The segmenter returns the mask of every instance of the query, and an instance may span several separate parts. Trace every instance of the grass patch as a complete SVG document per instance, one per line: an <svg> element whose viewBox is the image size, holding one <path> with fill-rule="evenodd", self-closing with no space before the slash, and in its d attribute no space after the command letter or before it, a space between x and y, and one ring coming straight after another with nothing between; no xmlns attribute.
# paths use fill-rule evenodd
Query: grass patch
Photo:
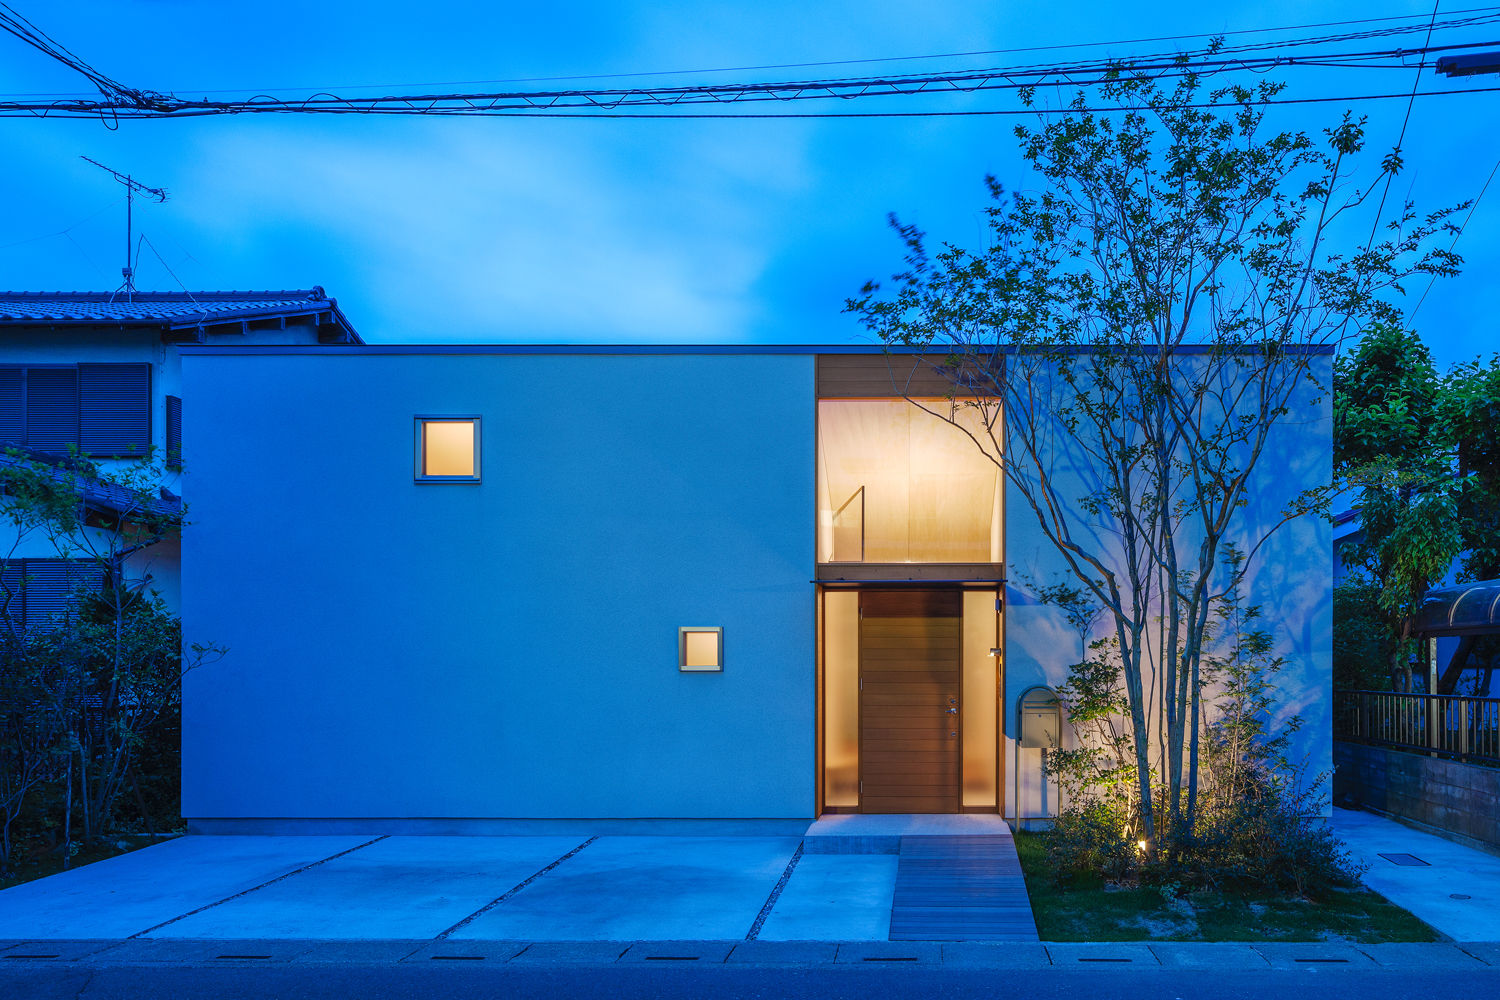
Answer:
<svg viewBox="0 0 1500 1000"><path fill-rule="evenodd" d="M1048 941L1346 941L1360 943L1438 941L1439 935L1427 924L1368 889L1338 890L1328 899L1316 902L1294 897L1223 892L1192 892L1180 897L1157 888L1108 886L1102 879L1058 887L1046 860L1046 833L1020 832L1014 837L1040 937Z"/></svg>
<svg viewBox="0 0 1500 1000"><path fill-rule="evenodd" d="M0 876L0 890L64 871L61 848L48 848L39 843L30 843L22 840L16 846L14 870L10 875ZM172 838L168 836L153 837L146 834L130 834L109 837L87 847L78 847L68 866L70 870L95 862L122 855Z"/></svg>

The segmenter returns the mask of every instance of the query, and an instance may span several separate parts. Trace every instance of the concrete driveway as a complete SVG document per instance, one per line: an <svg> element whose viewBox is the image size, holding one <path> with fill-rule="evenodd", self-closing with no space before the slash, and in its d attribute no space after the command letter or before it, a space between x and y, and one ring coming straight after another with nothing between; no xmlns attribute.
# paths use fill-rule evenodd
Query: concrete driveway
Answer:
<svg viewBox="0 0 1500 1000"><path fill-rule="evenodd" d="M895 855L798 855L799 838L630 836L572 837L309 836L297 837L189 836L0 892L0 939L450 939L554 941L614 940L744 940L749 934L764 940L884 940L888 933L897 866Z"/></svg>

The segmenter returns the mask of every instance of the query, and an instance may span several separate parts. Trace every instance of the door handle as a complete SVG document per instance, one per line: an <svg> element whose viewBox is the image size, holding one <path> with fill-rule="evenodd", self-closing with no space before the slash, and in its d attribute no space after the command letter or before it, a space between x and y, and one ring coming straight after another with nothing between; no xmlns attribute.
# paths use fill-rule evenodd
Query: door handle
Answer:
<svg viewBox="0 0 1500 1000"><path fill-rule="evenodd" d="M958 711L956 707L950 707L945 710L945 714L956 715Z"/></svg>

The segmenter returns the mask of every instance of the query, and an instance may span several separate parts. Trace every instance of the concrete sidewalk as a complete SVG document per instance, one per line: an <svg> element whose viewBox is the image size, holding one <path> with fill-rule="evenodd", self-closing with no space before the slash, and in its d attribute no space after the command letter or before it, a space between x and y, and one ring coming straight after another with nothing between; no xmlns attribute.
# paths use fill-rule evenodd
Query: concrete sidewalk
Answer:
<svg viewBox="0 0 1500 1000"><path fill-rule="evenodd" d="M1369 812L1334 809L1331 824L1354 858L1368 867L1363 880L1369 887L1456 941L1500 941L1500 857L1421 831Z"/></svg>
<svg viewBox="0 0 1500 1000"><path fill-rule="evenodd" d="M1413 969L1460 969L1500 976L1500 946L1448 943L1361 945L1315 943L1297 944L1178 943L1064 944L1016 943L684 941L456 941L392 940L370 941L149 939L120 940L0 941L0 964L11 967L23 965L104 967L124 966L425 965L469 963L592 966L660 964L737 965L811 967L837 965L1018 969L1074 968L1098 970L1103 963L1117 970Z"/></svg>

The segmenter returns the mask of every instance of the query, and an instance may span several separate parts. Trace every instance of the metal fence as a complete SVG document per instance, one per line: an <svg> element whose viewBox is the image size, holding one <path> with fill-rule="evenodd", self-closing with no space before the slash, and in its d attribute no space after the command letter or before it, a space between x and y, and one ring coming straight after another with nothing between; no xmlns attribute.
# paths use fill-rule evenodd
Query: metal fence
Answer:
<svg viewBox="0 0 1500 1000"><path fill-rule="evenodd" d="M1482 698L1446 695L1409 694L1373 691L1334 691L1333 729L1335 738L1425 752L1433 752L1458 759L1500 765L1500 698Z"/></svg>

